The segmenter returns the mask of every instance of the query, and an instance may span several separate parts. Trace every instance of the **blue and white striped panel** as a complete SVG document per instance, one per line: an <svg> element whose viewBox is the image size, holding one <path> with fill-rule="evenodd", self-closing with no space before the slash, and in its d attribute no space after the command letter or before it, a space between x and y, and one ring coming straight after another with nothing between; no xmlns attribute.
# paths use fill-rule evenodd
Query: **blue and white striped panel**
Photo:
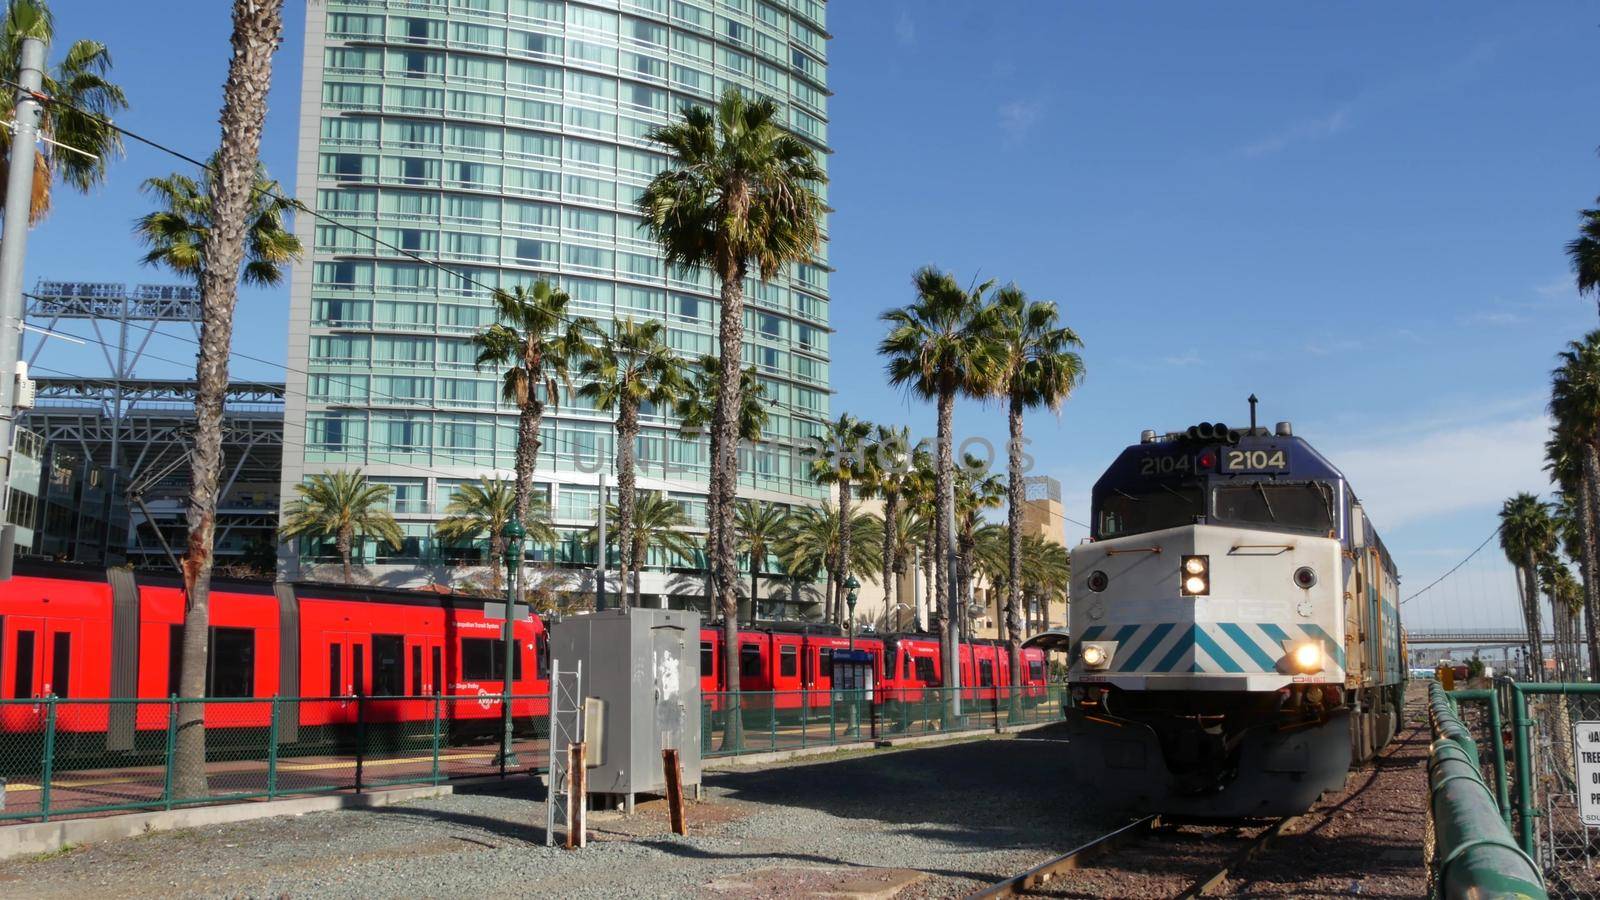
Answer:
<svg viewBox="0 0 1600 900"><path fill-rule="evenodd" d="M1319 626L1312 624L1285 627L1274 623L1151 623L1138 625L1110 626L1090 626L1084 630L1080 641L1115 640L1118 646L1110 671L1122 673L1172 673L1249 674L1276 673L1284 642L1293 638L1320 638L1340 669L1345 665L1344 650Z"/></svg>

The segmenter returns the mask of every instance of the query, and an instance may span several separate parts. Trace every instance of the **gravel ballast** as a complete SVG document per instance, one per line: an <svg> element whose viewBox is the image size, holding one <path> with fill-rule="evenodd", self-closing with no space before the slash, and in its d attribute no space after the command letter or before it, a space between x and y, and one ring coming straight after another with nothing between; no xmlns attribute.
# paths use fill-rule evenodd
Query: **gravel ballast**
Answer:
<svg viewBox="0 0 1600 900"><path fill-rule="evenodd" d="M715 896L805 896L819 878L873 875L859 868L916 870L927 874L901 891L900 896L960 896L1104 831L1112 823L1076 812L1065 783L1061 730L1048 728L1013 737L997 737L905 750L856 753L706 774L705 800L690 805L688 837L670 835L662 801L643 803L632 818L604 812L592 817L590 847L572 852L543 846L544 806L528 781L377 809L346 810L158 834L0 865L0 895L39 897L129 896L368 897L480 897L494 891L520 896L600 897Z"/></svg>

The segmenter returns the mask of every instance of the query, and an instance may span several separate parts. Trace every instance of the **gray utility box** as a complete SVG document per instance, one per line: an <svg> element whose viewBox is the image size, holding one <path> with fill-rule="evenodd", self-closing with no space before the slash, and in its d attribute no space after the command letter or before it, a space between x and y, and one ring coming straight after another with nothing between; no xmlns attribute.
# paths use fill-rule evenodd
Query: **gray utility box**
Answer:
<svg viewBox="0 0 1600 900"><path fill-rule="evenodd" d="M585 731L589 794L622 795L631 811L633 793L666 791L662 749L678 749L686 787L701 784L701 704L699 663L700 615L693 611L638 608L612 610L563 618L552 625L549 648L552 661L565 673L582 664L582 691L589 709Z"/></svg>

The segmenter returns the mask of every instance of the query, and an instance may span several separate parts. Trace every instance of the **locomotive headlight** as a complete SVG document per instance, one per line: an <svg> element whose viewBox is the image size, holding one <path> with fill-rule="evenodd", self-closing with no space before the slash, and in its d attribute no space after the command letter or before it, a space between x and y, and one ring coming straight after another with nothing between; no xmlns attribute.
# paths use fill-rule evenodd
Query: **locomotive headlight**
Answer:
<svg viewBox="0 0 1600 900"><path fill-rule="evenodd" d="M1319 672L1324 668L1324 659L1323 648L1319 642L1307 642L1295 646L1291 653L1292 666L1296 672L1308 674Z"/></svg>
<svg viewBox="0 0 1600 900"><path fill-rule="evenodd" d="M1097 670L1103 670L1109 667L1114 650L1114 644L1086 643L1083 647L1080 657L1086 669Z"/></svg>
<svg viewBox="0 0 1600 900"><path fill-rule="evenodd" d="M1181 561L1181 572L1182 578L1181 593L1186 596L1200 596L1209 594L1209 557L1204 555L1185 555Z"/></svg>

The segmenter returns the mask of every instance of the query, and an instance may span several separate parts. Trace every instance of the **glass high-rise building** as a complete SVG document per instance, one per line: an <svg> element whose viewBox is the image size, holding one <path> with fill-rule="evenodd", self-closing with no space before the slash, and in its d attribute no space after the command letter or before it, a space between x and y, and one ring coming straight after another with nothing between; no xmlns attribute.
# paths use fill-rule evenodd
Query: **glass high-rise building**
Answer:
<svg viewBox="0 0 1600 900"><path fill-rule="evenodd" d="M517 409L499 398L499 371L476 370L470 337L493 321L489 290L550 280L570 293L575 316L663 320L673 345L687 360L716 351L717 285L710 272L672 272L640 225L636 198L668 159L645 135L678 117L684 104L712 104L729 84L776 101L787 128L814 145L827 165L826 4L813 0L328 0L308 6L297 181L300 200L349 229L301 215L296 226L309 251L292 279L283 500L310 474L351 467L393 487L394 509L408 537L401 551L368 541L359 554L370 575L388 584L416 584L468 576L482 548L444 545L431 532L453 492L463 481L513 475ZM792 505L821 499L796 451L828 414L828 271L825 243L813 264L791 266L770 283L747 282L744 361L761 372L772 414L765 440L741 453L741 496ZM597 516L601 472L614 484L612 417L563 392L544 424L536 476L560 536L557 544L530 549L530 556L573 569L573 589L591 589L580 573L593 557L586 540ZM706 439L682 436L671 410L646 410L638 450L640 487L665 492L703 529L709 464ZM651 554L642 592L686 601L704 594L697 560ZM306 575L332 548L302 542L282 561L289 575Z"/></svg>

